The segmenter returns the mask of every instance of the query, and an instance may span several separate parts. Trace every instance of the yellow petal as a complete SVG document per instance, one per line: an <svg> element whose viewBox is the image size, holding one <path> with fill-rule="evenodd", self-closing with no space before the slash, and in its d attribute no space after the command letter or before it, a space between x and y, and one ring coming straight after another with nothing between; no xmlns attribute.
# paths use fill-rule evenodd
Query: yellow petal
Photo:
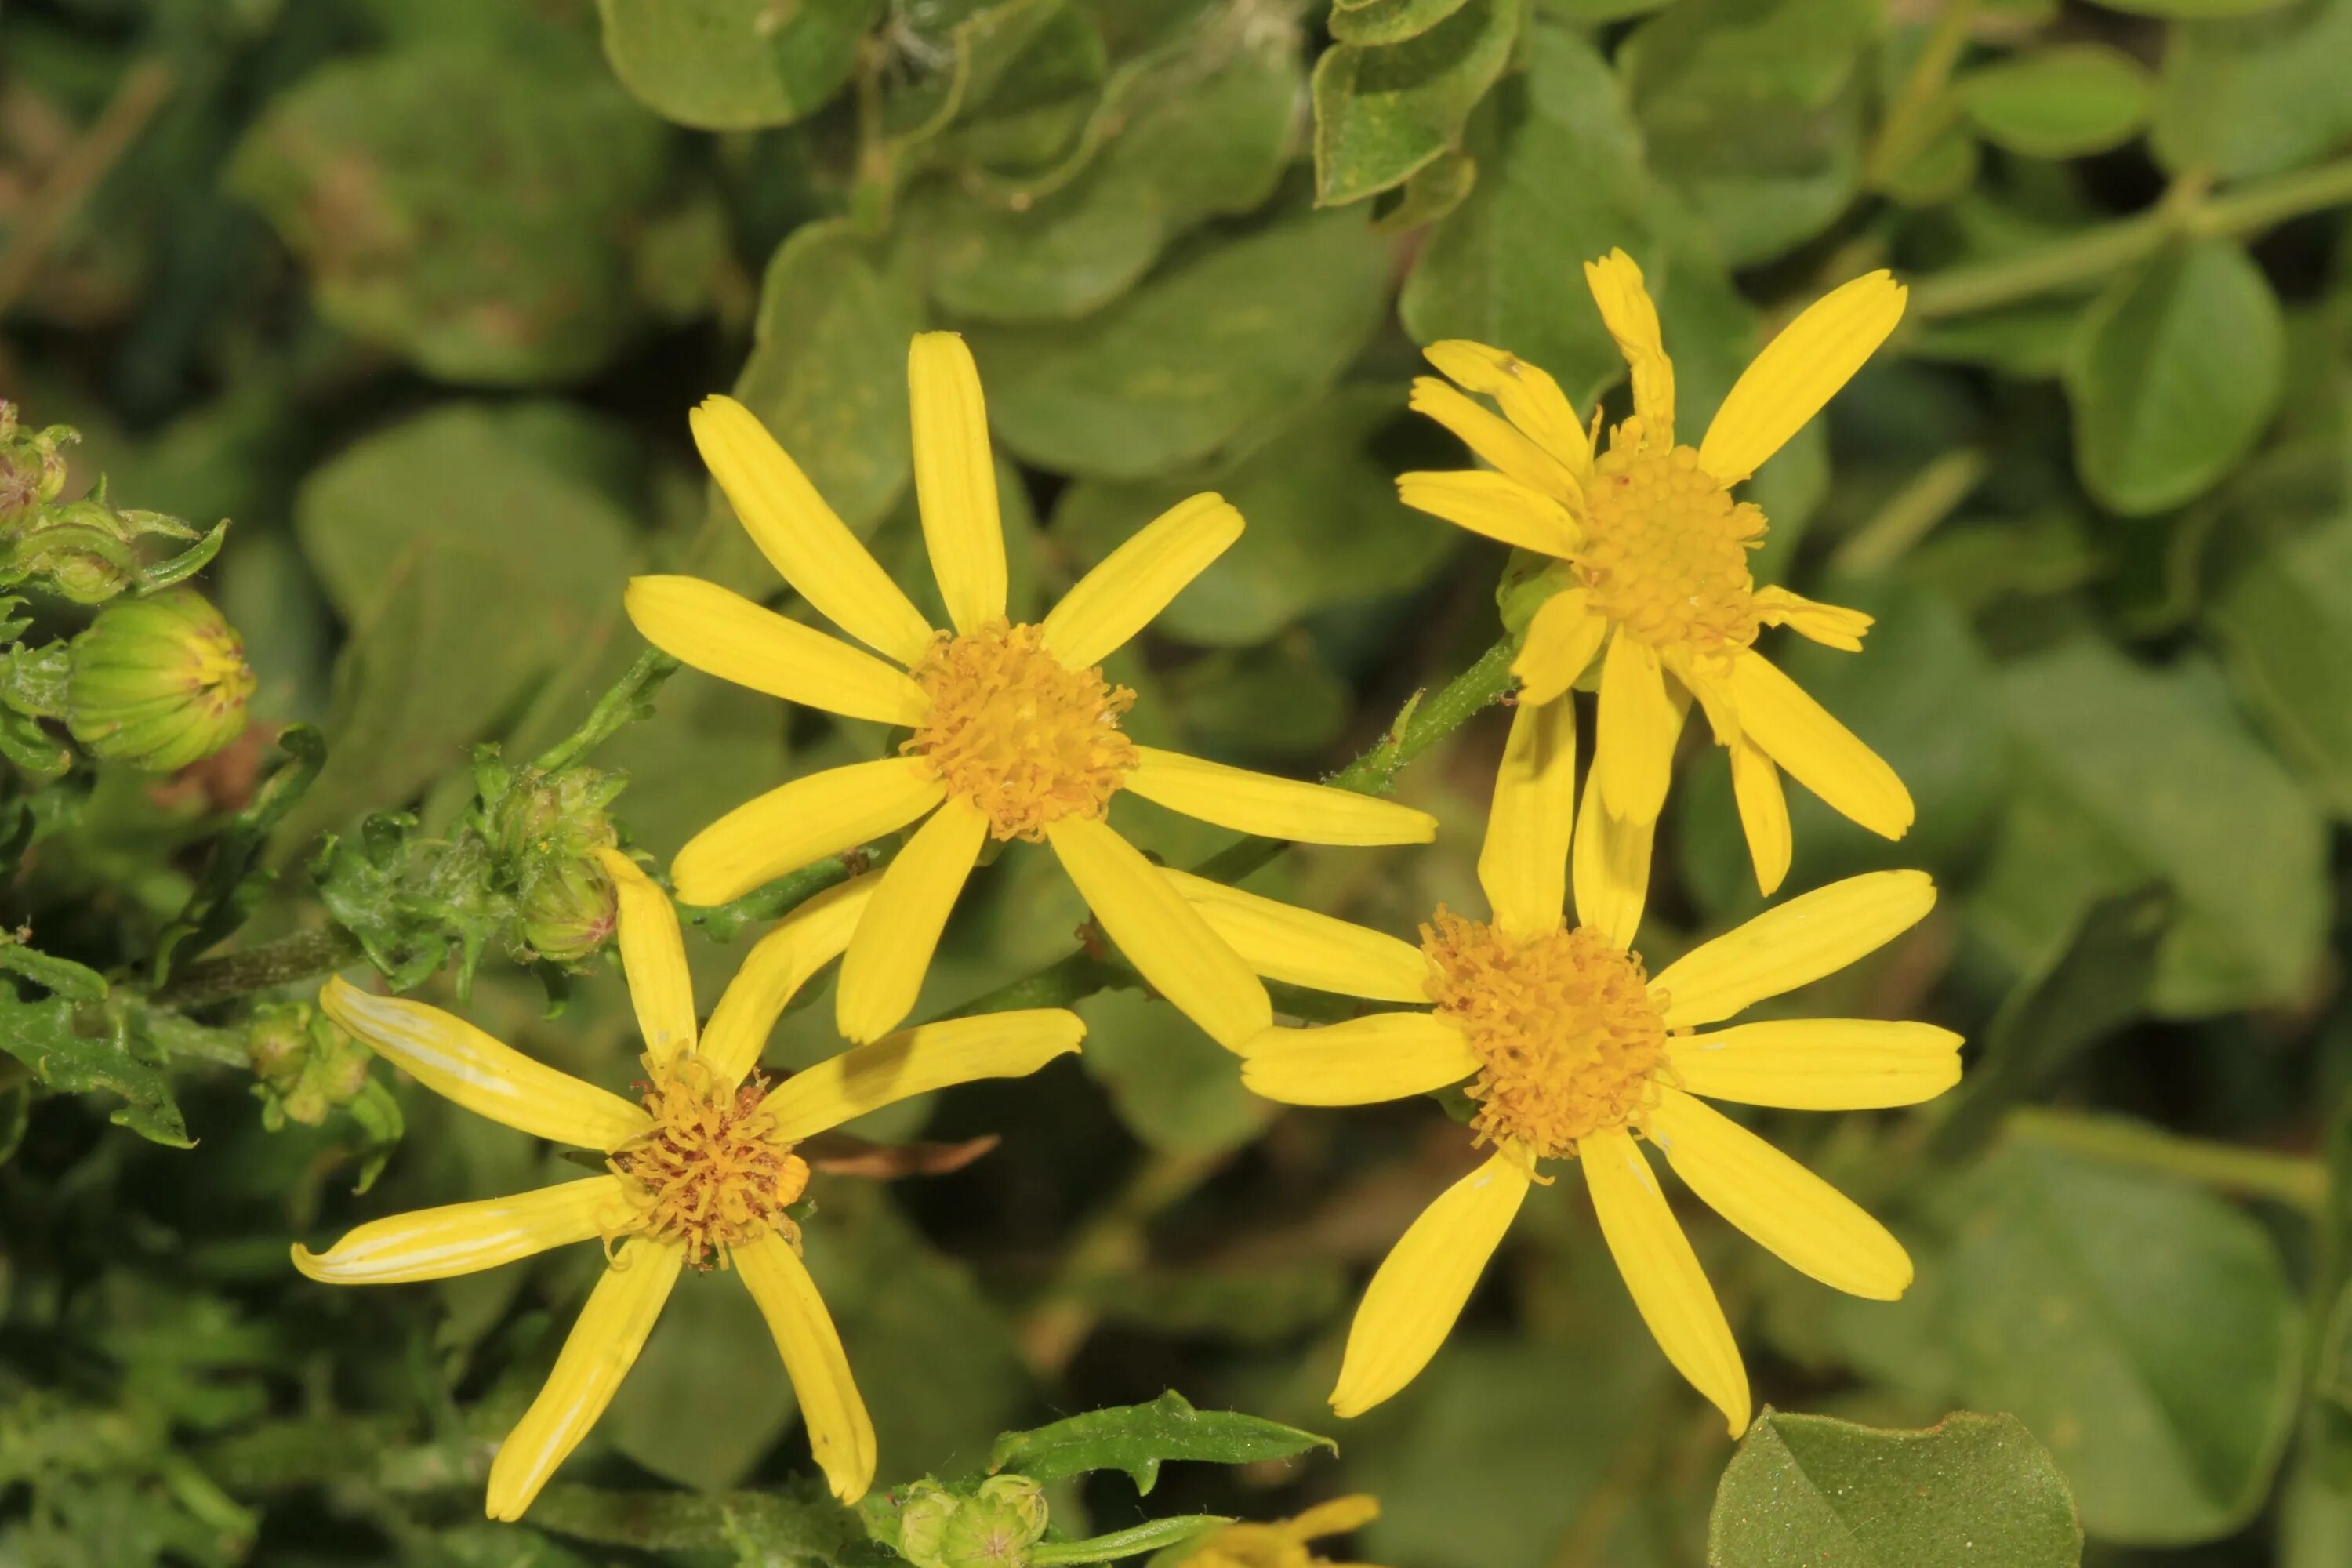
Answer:
<svg viewBox="0 0 2352 1568"><path fill-rule="evenodd" d="M1558 699L1583 674L1609 632L1609 621L1591 611L1587 590L1574 586L1554 595L1538 607L1529 624L1521 648L1511 668L1523 684L1518 696L1522 703L1548 704Z"/></svg>
<svg viewBox="0 0 2352 1568"><path fill-rule="evenodd" d="M540 1394L498 1450L489 1476L486 1511L494 1519L509 1521L520 1518L547 1480L598 1420L639 1353L678 1276L685 1257L682 1247L638 1240L626 1241L591 1294Z"/></svg>
<svg viewBox="0 0 2352 1568"><path fill-rule="evenodd" d="M1485 840L1477 864L1477 875L1497 924L1513 935L1528 936L1557 930L1563 923L1573 816L1576 761L1575 712L1570 701L1537 706L1523 701L1517 708L1494 789Z"/></svg>
<svg viewBox="0 0 2352 1568"><path fill-rule="evenodd" d="M794 780L733 810L699 833L678 852L672 864L672 877L680 902L705 906L726 902L775 878L906 826L939 804L946 792L916 758L900 756L835 768Z"/></svg>
<svg viewBox="0 0 2352 1568"><path fill-rule="evenodd" d="M1738 1437L1748 1425L1749 1391L1743 1363L1719 1304L1645 1157L1623 1128L1613 1128L1580 1140L1580 1154L1603 1235L1641 1315L1671 1363L1726 1415L1732 1436Z"/></svg>
<svg viewBox="0 0 2352 1568"><path fill-rule="evenodd" d="M781 575L815 608L848 634L906 666L919 660L934 635L926 620L830 508L755 416L731 397L711 396L689 416L693 435L703 458L754 542Z"/></svg>
<svg viewBox="0 0 2352 1568"><path fill-rule="evenodd" d="M1848 282L1809 307L1775 338L1745 370L1721 405L1700 446L1701 466L1728 485L1749 476L1819 412L1889 335L1902 316L1907 291L1882 269Z"/></svg>
<svg viewBox="0 0 2352 1568"><path fill-rule="evenodd" d="M1601 259L1585 263L1584 273L1603 321L1631 368L1634 408L1651 442L1661 450L1674 445L1675 384L1671 363L1664 349L1658 316L1638 265L1620 247Z"/></svg>
<svg viewBox="0 0 2352 1568"><path fill-rule="evenodd" d="M1138 763L1125 779L1125 787L1141 797L1198 819L1244 833L1316 844L1366 846L1432 842L1436 820L1427 813L1384 799L1322 784L1286 779L1148 746L1138 746Z"/></svg>
<svg viewBox="0 0 2352 1568"><path fill-rule="evenodd" d="M1761 893L1769 898L1777 890L1787 874L1792 858L1792 838L1785 797L1776 766L1763 750L1743 735L1730 745L1730 764L1737 805Z"/></svg>
<svg viewBox="0 0 2352 1568"><path fill-rule="evenodd" d="M788 1079L771 1091L766 1104L775 1112L777 1138L797 1142L898 1100L977 1079L1027 1076L1059 1056L1077 1050L1086 1028L1075 1013L1051 1008L1005 1012L925 1024L845 1051Z"/></svg>
<svg viewBox="0 0 2352 1568"><path fill-rule="evenodd" d="M821 631L801 625L711 583L689 576L651 575L632 578L625 592L625 608L646 640L696 668L746 688L829 712L897 725L918 724L929 709L928 696L905 673Z"/></svg>
<svg viewBox="0 0 2352 1568"><path fill-rule="evenodd" d="M1205 492L1181 501L1124 542L1079 580L1046 616L1039 628L1044 645L1061 662L1076 668L1098 664L1144 628L1188 584L1240 538L1245 527L1241 514L1220 496Z"/></svg>
<svg viewBox="0 0 2352 1568"><path fill-rule="evenodd" d="M987 818L960 796L948 800L919 828L882 874L869 907L846 951L836 991L836 1028L853 1044L875 1040L897 1026L911 1012L947 921L972 869L987 835Z"/></svg>
<svg viewBox="0 0 2352 1568"><path fill-rule="evenodd" d="M1913 1267L1903 1247L1879 1222L1803 1165L1701 1101L1664 1086L1643 1127L1693 1193L1737 1227L1801 1272L1836 1289L1874 1300L1897 1300L1913 1279Z"/></svg>
<svg viewBox="0 0 2352 1568"><path fill-rule="evenodd" d="M1071 816L1047 826L1048 840L1071 879L1101 924L1150 985L1218 1042L1232 1050L1272 1024L1271 999L1246 963L1222 939L1162 872L1104 822Z"/></svg>
<svg viewBox="0 0 2352 1568"><path fill-rule="evenodd" d="M918 335L910 346L909 371L915 475L922 527L933 570L954 626L962 633L1005 615L1007 589L1006 562L985 408L976 364L960 334L933 331Z"/></svg>
<svg viewBox="0 0 2352 1568"><path fill-rule="evenodd" d="M338 977L330 978L320 995L320 1005L338 1025L435 1092L474 1112L528 1133L572 1145L608 1151L641 1132L649 1122L642 1108L523 1055L453 1016L418 1002L372 994Z"/></svg>
<svg viewBox="0 0 2352 1568"><path fill-rule="evenodd" d="M1607 808L1619 818L1643 824L1654 823L1664 805L1680 723L1665 689L1663 670L1654 648L1622 632L1612 638L1603 664L1599 698L1594 769Z"/></svg>
<svg viewBox="0 0 2352 1568"><path fill-rule="evenodd" d="M618 891L617 936L622 962L645 1051L662 1059L695 1047L697 1014L679 921L670 898L628 856L613 847L600 849L598 858Z"/></svg>
<svg viewBox="0 0 2352 1568"><path fill-rule="evenodd" d="M869 1488L877 1464L876 1436L835 1327L801 1258L782 1237L773 1234L731 1252L731 1260L765 1318L797 1397L813 1452L834 1496L845 1504L856 1503Z"/></svg>
<svg viewBox="0 0 2352 1568"><path fill-rule="evenodd" d="M1576 547L1579 536L1570 513L1559 502L1503 474L1482 470L1408 472L1398 478L1399 497L1405 504L1485 536L1554 557L1564 557Z"/></svg>
<svg viewBox="0 0 2352 1568"><path fill-rule="evenodd" d="M1426 1012L1381 1013L1312 1028L1274 1028L1249 1041L1243 1053L1242 1083L1261 1097L1288 1104L1334 1106L1376 1103L1430 1092L1471 1077L1481 1066L1458 1027Z"/></svg>
<svg viewBox="0 0 2352 1568"><path fill-rule="evenodd" d="M1172 868L1162 868L1163 874L1208 923L1258 974L1286 984L1369 999L1418 1003L1427 1001L1428 964L1418 948L1391 936Z"/></svg>
<svg viewBox="0 0 2352 1568"><path fill-rule="evenodd" d="M1601 802L1598 786L1588 782L1575 831L1571 867L1574 899L1580 924L1599 929L1620 949L1632 948L1644 910L1656 824L1630 822L1612 815Z"/></svg>
<svg viewBox="0 0 2352 1568"><path fill-rule="evenodd" d="M389 1216L354 1228L324 1253L315 1254L297 1244L292 1249L293 1265L307 1278L324 1283L349 1285L404 1283L445 1279L479 1271L622 1227L635 1214L617 1177L602 1174L510 1196L446 1205Z"/></svg>
<svg viewBox="0 0 2352 1568"><path fill-rule="evenodd" d="M1904 784L1886 763L1770 662L1749 649L1736 656L1726 688L1742 732L1831 806L1861 826L1889 839L1900 838L1914 821L1914 805Z"/></svg>
<svg viewBox="0 0 2352 1568"><path fill-rule="evenodd" d="M1377 1500L1369 1495L1356 1494L1330 1500L1307 1508L1282 1527L1290 1539L1301 1542L1348 1533L1379 1518L1381 1510Z"/></svg>
<svg viewBox="0 0 2352 1568"><path fill-rule="evenodd" d="M845 950L880 880L878 877L862 875L822 893L796 907L752 947L705 1026L700 1048L705 1062L728 1084L737 1083L755 1067L778 1017L806 980Z"/></svg>
<svg viewBox="0 0 2352 1568"><path fill-rule="evenodd" d="M1874 623L1874 618L1864 612L1817 602L1776 585L1758 589L1752 597L1760 620L1768 625L1786 625L1809 639L1844 651L1861 651L1863 637Z"/></svg>
<svg viewBox="0 0 2352 1568"><path fill-rule="evenodd" d="M1497 1151L1477 1169L1454 1184L1418 1217L1376 1271L1353 1321L1331 1405L1342 1418L1360 1415L1401 1391L1426 1364L1450 1332L1485 1267L1517 1214L1530 1183L1524 1157L1513 1151Z"/></svg>
<svg viewBox="0 0 2352 1568"><path fill-rule="evenodd" d="M1675 1037L1668 1044L1668 1058L1684 1088L1696 1095L1749 1104L1816 1110L1874 1109L1916 1104L1934 1098L1957 1084L1961 1077L1960 1036L1928 1024L1861 1019L1805 1019L1748 1024L1703 1035Z"/></svg>
<svg viewBox="0 0 2352 1568"><path fill-rule="evenodd" d="M1412 384L1409 405L1454 434L1479 458L1497 470L1537 491L1568 502L1581 500L1582 487L1569 468L1529 437L1442 380L1419 376Z"/></svg>
<svg viewBox="0 0 2352 1568"><path fill-rule="evenodd" d="M1844 967L1916 925L1933 907L1937 892L1927 873L1903 870L1866 873L1802 894L1690 951L1654 977L1652 987L1668 994L1664 1017L1668 1027L1692 1027L1728 1017L1757 1001L1790 991Z"/></svg>
<svg viewBox="0 0 2352 1568"><path fill-rule="evenodd" d="M1559 459L1580 485L1590 475L1592 462L1590 435L1554 379L1545 371L1506 352L1465 340L1448 340L1429 344L1423 353L1434 366L1465 390L1493 397L1509 421Z"/></svg>

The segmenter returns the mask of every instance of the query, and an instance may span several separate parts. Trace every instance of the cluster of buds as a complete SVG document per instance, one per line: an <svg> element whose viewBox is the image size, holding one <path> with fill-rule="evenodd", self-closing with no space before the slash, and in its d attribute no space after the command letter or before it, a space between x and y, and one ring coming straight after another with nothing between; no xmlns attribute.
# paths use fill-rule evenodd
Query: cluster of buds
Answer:
<svg viewBox="0 0 2352 1568"><path fill-rule="evenodd" d="M206 533L164 513L114 507L108 502L102 479L88 497L60 502L68 475L64 449L79 438L68 426L52 426L36 432L20 428L14 406L0 401L0 587L32 582L74 603L98 605L129 591L153 592L183 582L211 562L225 534L226 522ZM152 538L175 541L189 546L158 563L142 562L140 541Z"/></svg>
<svg viewBox="0 0 2352 1568"><path fill-rule="evenodd" d="M502 878L514 891L517 937L524 956L571 968L584 963L608 944L615 929L618 894L595 857L598 850L616 845L618 838L606 809L625 785L625 775L577 765L551 770L509 767L488 748L477 754L475 766L483 837Z"/></svg>
<svg viewBox="0 0 2352 1568"><path fill-rule="evenodd" d="M307 1001L266 1004L257 1008L247 1026L247 1056L258 1080L255 1091L264 1101L264 1124L273 1131L290 1121L315 1127L332 1110L353 1100L367 1087L370 1053Z"/></svg>
<svg viewBox="0 0 2352 1568"><path fill-rule="evenodd" d="M1038 1482L1020 1475L996 1475L965 1495L927 1479L911 1484L899 1515L898 1545L900 1554L917 1568L1027 1568L1032 1550L1047 1531L1049 1508Z"/></svg>
<svg viewBox="0 0 2352 1568"><path fill-rule="evenodd" d="M243 658L241 638L215 607L192 589L180 588L110 605L70 645L64 716L73 738L93 756L153 772L173 772L216 752L242 732L256 679Z"/></svg>

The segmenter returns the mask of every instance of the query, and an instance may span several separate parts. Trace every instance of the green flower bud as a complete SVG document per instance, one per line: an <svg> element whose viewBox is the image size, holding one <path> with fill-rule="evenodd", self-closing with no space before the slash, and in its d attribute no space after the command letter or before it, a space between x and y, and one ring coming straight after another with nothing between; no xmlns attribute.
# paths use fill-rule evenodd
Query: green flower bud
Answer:
<svg viewBox="0 0 2352 1568"><path fill-rule="evenodd" d="M174 771L217 752L243 731L255 678L242 658L242 641L215 608L194 591L183 588L109 606L72 644L67 698L68 728L92 755L159 773Z"/></svg>
<svg viewBox="0 0 2352 1568"><path fill-rule="evenodd" d="M960 1496L929 1480L914 1483L900 1516L899 1552L917 1568L1024 1568L1033 1545L1045 1535L1049 1508L1038 1483L1024 1476L1003 1475L984 1480L971 1497Z"/></svg>
<svg viewBox="0 0 2352 1568"><path fill-rule="evenodd" d="M67 464L62 448L79 438L75 431L59 426L37 432L21 432L15 405L0 399L0 533L10 533L61 492L67 477Z"/></svg>
<svg viewBox="0 0 2352 1568"><path fill-rule="evenodd" d="M288 1087L298 1078L311 1050L310 1026L314 1009L303 1003L268 1004L257 1007L248 1026L247 1046L250 1065L257 1077L273 1087Z"/></svg>
<svg viewBox="0 0 2352 1568"><path fill-rule="evenodd" d="M274 1129L288 1119L308 1125L319 1125L333 1109L356 1098L366 1087L371 1058L368 1050L308 1002L290 1002L259 1005L247 1026L247 1056L258 1080L256 1091L265 1101L265 1123Z"/></svg>
<svg viewBox="0 0 2352 1568"><path fill-rule="evenodd" d="M503 792L488 806L488 839L494 852L512 866L536 855L568 859L587 857L598 848L615 845L618 837L604 810L626 782L620 774L576 765L547 774L526 769L513 774Z"/></svg>
<svg viewBox="0 0 2352 1568"><path fill-rule="evenodd" d="M537 857L526 863L517 909L520 939L533 953L560 964L576 964L594 954L613 938L617 920L617 891L602 868L591 858Z"/></svg>

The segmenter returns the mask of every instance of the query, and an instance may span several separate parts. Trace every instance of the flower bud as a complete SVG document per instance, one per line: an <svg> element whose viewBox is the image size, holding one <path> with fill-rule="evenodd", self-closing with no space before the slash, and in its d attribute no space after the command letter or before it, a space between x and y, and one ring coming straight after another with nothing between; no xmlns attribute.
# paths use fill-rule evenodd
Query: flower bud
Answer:
<svg viewBox="0 0 2352 1568"><path fill-rule="evenodd" d="M257 1008L247 1030L247 1057L258 1080L256 1090L265 1101L265 1122L273 1129L287 1120L316 1126L335 1108L355 1099L366 1086L371 1058L367 1049L308 1002L266 1004Z"/></svg>
<svg viewBox="0 0 2352 1568"><path fill-rule="evenodd" d="M560 964L577 964L595 953L613 937L617 922L617 892L605 872L593 859L584 857L560 858L542 856L530 858L523 872L517 909L520 938L532 953Z"/></svg>
<svg viewBox="0 0 2352 1568"><path fill-rule="evenodd" d="M67 693L67 727L90 754L155 773L172 772L215 752L242 732L255 680L242 656L242 640L214 606L194 591L184 588L110 605L73 642Z"/></svg>
<svg viewBox="0 0 2352 1568"><path fill-rule="evenodd" d="M899 1552L918 1568L1024 1568L1032 1547L1045 1533L1049 1508L1038 1483L1024 1476L1002 1475L984 1480L972 1496L960 1496L929 1480L914 1483L900 1516Z"/></svg>
<svg viewBox="0 0 2352 1568"><path fill-rule="evenodd" d="M67 464L62 448L78 438L75 432L61 426L37 432L21 431L14 405L0 399L0 534L13 532L20 523L29 521L37 510L61 492L67 477Z"/></svg>
<svg viewBox="0 0 2352 1568"><path fill-rule="evenodd" d="M524 769L512 774L502 793L488 805L487 836L493 852L514 866L535 855L575 859L617 843L617 836L604 809L626 783L622 775L576 765L547 773Z"/></svg>

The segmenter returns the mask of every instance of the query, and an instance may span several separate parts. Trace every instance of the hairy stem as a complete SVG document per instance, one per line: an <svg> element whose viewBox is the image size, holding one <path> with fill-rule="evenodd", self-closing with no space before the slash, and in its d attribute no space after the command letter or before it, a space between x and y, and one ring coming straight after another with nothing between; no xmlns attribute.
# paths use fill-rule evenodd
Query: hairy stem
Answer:
<svg viewBox="0 0 2352 1568"><path fill-rule="evenodd" d="M186 1011L334 972L357 961L363 952L358 939L341 926L331 925L276 940L259 946L191 964L152 999L157 1005Z"/></svg>
<svg viewBox="0 0 2352 1568"><path fill-rule="evenodd" d="M640 654L622 678L600 698L586 719L572 735L541 753L532 765L541 772L551 772L574 763L624 727L649 715L651 700L663 684L681 667L678 660L657 649L649 648Z"/></svg>

